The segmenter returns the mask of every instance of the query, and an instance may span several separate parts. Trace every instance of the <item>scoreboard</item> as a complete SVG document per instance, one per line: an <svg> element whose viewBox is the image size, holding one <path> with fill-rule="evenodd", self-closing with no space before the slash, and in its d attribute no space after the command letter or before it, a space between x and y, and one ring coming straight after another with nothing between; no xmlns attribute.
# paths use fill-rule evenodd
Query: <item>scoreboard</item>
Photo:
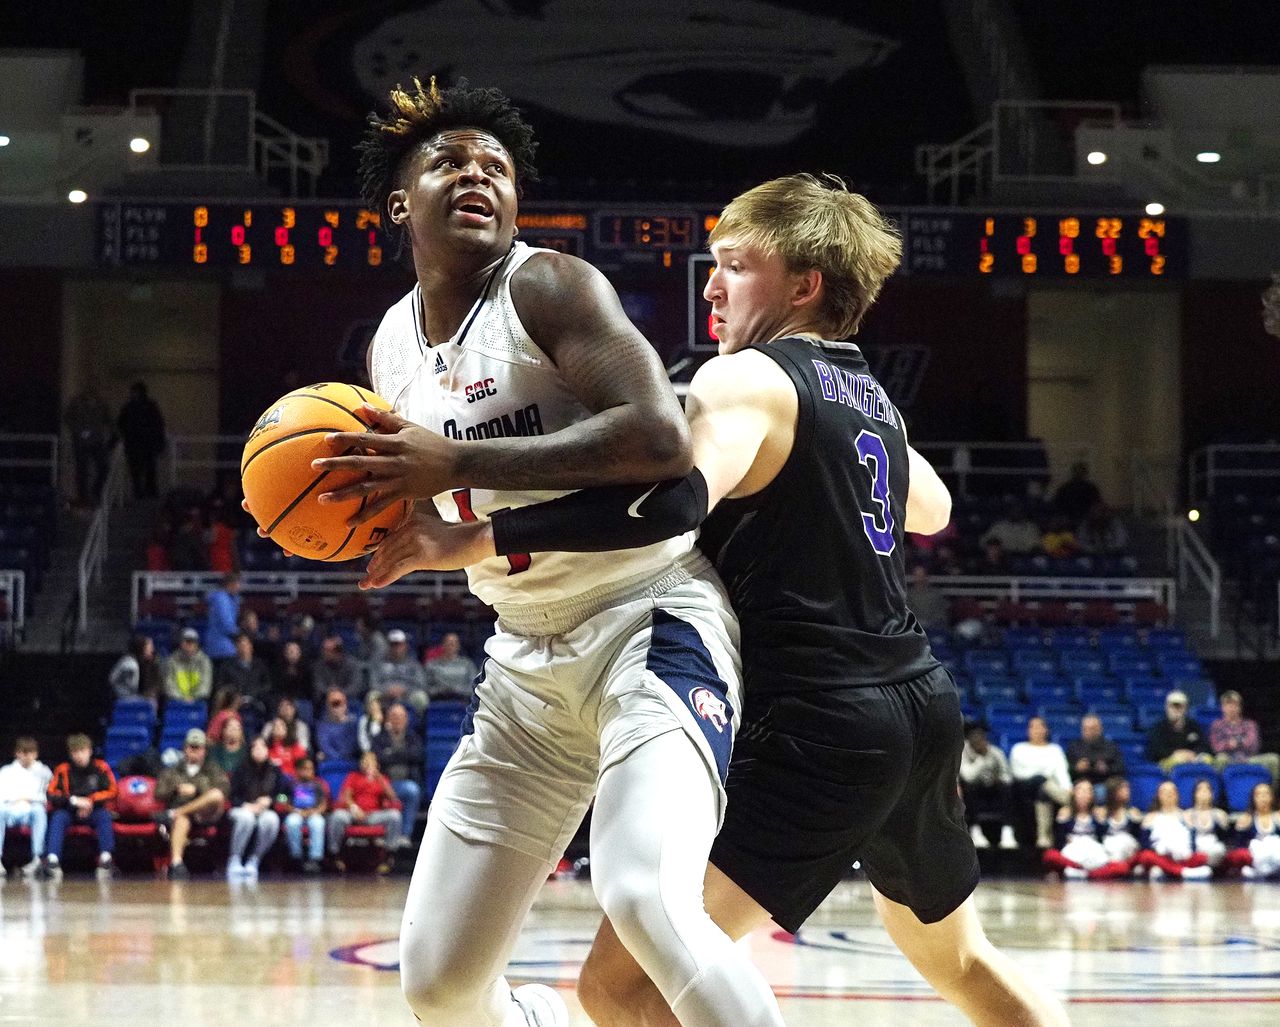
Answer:
<svg viewBox="0 0 1280 1027"><path fill-rule="evenodd" d="M97 263L103 267L189 271L198 275L236 267L318 274L372 272L395 267L396 241L387 235L384 214L355 204L307 201L294 203L154 202L121 200L97 205ZM901 275L929 277L1159 280L1186 277L1188 244L1185 220L1105 211L993 212L887 207L883 213L898 226L904 249ZM631 207L532 203L522 205L517 224L522 241L578 255L605 269L627 266L686 269L693 255L705 253L718 211L655 205Z"/></svg>

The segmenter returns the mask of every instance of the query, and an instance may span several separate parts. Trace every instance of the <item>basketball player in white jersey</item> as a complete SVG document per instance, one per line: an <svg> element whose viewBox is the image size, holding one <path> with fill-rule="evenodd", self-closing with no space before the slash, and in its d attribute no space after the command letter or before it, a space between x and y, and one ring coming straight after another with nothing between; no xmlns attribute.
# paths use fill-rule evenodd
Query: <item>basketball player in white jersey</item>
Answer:
<svg viewBox="0 0 1280 1027"><path fill-rule="evenodd" d="M740 704L736 622L717 577L686 536L618 553L494 557L468 568L471 589L500 615L461 741L435 792L401 927L402 989L419 1021L442 1027L548 1027L568 1021L558 994L537 984L510 990L502 974L531 903L595 797L591 842L595 893L623 940L685 1026L732 1027L783 1023L764 978L707 915L701 902L704 866L723 811L723 782ZM398 416L367 417L387 434L334 436L339 452L357 444L370 455L317 460L317 469L352 468L371 473L369 481L327 495L405 494L435 501L433 514L457 522L565 494L553 489L668 477L691 469L688 428L655 352L629 321L604 277L579 259L514 242L518 186L532 175L531 130L496 90L421 88L391 91L391 113L371 116L361 153L365 200L406 233L419 281L386 313L370 349L373 388L392 403Z"/></svg>

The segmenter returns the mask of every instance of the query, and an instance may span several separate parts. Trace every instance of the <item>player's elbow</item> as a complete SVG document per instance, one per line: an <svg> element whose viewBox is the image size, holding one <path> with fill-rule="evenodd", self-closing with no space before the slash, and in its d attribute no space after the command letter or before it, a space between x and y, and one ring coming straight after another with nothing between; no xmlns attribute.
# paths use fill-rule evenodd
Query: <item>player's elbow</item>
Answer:
<svg viewBox="0 0 1280 1027"><path fill-rule="evenodd" d="M664 417L654 419L645 428L642 435L643 456L647 466L645 477L651 477L656 480L682 478L693 470L693 452L691 435L688 424L684 417L679 415L670 418Z"/></svg>
<svg viewBox="0 0 1280 1027"><path fill-rule="evenodd" d="M952 504L951 496L945 488L929 490L929 494L924 496L911 496L908 506L907 530L915 534L932 535L942 531L950 521Z"/></svg>

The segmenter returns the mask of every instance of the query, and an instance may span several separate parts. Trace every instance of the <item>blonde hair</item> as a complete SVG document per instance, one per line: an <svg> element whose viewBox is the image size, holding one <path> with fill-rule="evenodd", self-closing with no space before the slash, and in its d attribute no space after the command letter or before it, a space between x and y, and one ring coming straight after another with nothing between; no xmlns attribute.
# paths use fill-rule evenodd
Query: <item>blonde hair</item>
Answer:
<svg viewBox="0 0 1280 1027"><path fill-rule="evenodd" d="M813 269L821 271L824 287L824 312L835 339L853 335L887 279L900 264L903 244L896 230L864 196L850 191L842 178L828 174L818 176L802 173L771 180L736 197L724 210L710 236L709 243L730 242L780 256L789 272L800 273Z"/></svg>

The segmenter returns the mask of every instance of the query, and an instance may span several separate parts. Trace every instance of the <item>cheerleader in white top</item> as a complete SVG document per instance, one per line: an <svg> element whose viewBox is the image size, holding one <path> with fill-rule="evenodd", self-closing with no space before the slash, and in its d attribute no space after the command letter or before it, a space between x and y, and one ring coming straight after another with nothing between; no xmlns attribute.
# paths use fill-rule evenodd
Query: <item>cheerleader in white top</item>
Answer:
<svg viewBox="0 0 1280 1027"><path fill-rule="evenodd" d="M1186 821L1180 807L1177 789L1173 782L1166 780L1158 788L1152 810L1144 817L1143 830L1147 837L1147 846L1138 854L1137 863L1149 868L1149 878L1154 881L1166 876L1186 880L1205 880L1213 874L1204 853L1195 851L1193 833Z"/></svg>
<svg viewBox="0 0 1280 1027"><path fill-rule="evenodd" d="M1193 807L1185 812L1184 818L1193 835L1193 844L1196 852L1204 854L1211 868L1216 869L1222 865L1227 849L1224 840L1229 829L1229 820L1224 810L1215 807L1216 791L1212 783L1206 779L1201 779L1196 784L1193 794Z"/></svg>
<svg viewBox="0 0 1280 1027"><path fill-rule="evenodd" d="M1093 804L1094 794L1092 782L1082 778L1073 785L1071 805L1062 807L1055 820L1055 838L1057 846L1046 851L1043 858L1045 867L1060 871L1064 878L1070 880L1098 880L1126 876L1130 870L1130 863L1113 861L1103 841L1104 824Z"/></svg>
<svg viewBox="0 0 1280 1027"><path fill-rule="evenodd" d="M1274 810L1274 794L1271 785L1264 782L1255 786L1251 794L1249 811L1238 818L1235 825L1241 846L1228 853L1225 861L1228 867L1239 867L1245 879L1267 879L1280 877L1280 814Z"/></svg>

